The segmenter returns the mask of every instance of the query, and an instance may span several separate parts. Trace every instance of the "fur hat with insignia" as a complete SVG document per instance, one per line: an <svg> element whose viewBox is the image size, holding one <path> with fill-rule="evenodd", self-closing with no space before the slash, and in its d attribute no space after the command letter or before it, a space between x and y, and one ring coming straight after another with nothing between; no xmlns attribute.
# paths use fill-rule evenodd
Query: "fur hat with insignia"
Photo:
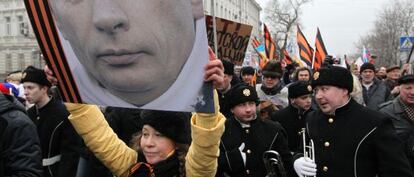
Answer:
<svg viewBox="0 0 414 177"><path fill-rule="evenodd" d="M269 61L263 68L262 70L263 76L267 76L281 78L283 74L281 63L276 61Z"/></svg>
<svg viewBox="0 0 414 177"><path fill-rule="evenodd" d="M47 77L43 70L36 68L32 66L28 66L24 71L22 74L22 79L21 81L22 83L27 82L31 82L36 83L43 86L51 87L51 83L47 80Z"/></svg>
<svg viewBox="0 0 414 177"><path fill-rule="evenodd" d="M191 140L190 129L190 120L191 114L183 112L164 111L150 110L143 110L140 115L142 120L142 125L148 125L150 126L165 136L177 143L189 144Z"/></svg>
<svg viewBox="0 0 414 177"><path fill-rule="evenodd" d="M226 97L228 100L228 106L231 108L239 104L247 102L252 101L256 103L257 106L259 102L259 99L256 90L251 86L245 83L239 83L230 89L227 94Z"/></svg>
<svg viewBox="0 0 414 177"><path fill-rule="evenodd" d="M353 78L349 70L346 69L342 67L334 66L331 66L327 67L322 67L319 71L314 73L312 83L311 82L312 88L315 88L316 86L327 85L335 86L341 88L347 89L349 93L351 93L353 89Z"/></svg>
<svg viewBox="0 0 414 177"><path fill-rule="evenodd" d="M307 82L303 81L299 81L292 83L288 88L288 97L291 98L296 98L305 95L312 94L312 89L311 85Z"/></svg>

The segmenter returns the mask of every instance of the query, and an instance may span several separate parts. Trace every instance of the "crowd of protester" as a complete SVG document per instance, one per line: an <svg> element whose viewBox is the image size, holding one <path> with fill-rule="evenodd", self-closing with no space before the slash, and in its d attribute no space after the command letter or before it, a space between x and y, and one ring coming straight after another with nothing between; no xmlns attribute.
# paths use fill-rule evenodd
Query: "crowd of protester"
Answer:
<svg viewBox="0 0 414 177"><path fill-rule="evenodd" d="M215 59L215 55L211 52L210 61L206 70L206 81L215 81L215 113L211 114L140 110L136 109L62 103L49 77L44 70L30 66L23 71L11 72L0 86L0 151L2 155L0 162L0 176L51 177L71 177L154 176L254 176L263 177L277 171L278 175L293 176L384 176L395 177L414 176L414 75L406 72L411 65L385 67L367 63L360 65L352 64L343 68L330 57L325 59L323 67L317 71L293 64L286 66L277 61L270 61L260 70L251 66L244 66L236 73L234 64L228 61ZM262 155L270 151L277 152L278 164L269 165ZM304 138L313 140L314 157L304 153Z"/></svg>

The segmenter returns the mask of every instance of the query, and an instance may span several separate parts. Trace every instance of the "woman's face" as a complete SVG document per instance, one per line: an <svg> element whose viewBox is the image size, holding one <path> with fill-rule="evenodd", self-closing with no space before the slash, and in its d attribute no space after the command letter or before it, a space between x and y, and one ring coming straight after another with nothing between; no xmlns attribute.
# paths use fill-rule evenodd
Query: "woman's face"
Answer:
<svg viewBox="0 0 414 177"><path fill-rule="evenodd" d="M152 127L148 125L144 125L142 131L142 136L140 141L140 145L144 155L146 159L149 164L156 164L161 161L167 159L170 154L175 148L175 143L170 139L166 137Z"/></svg>

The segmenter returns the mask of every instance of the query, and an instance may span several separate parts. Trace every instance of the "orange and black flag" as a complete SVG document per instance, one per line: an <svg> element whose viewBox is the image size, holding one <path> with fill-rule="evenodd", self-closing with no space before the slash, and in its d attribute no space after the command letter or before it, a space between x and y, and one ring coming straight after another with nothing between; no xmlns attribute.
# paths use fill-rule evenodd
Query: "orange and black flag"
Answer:
<svg viewBox="0 0 414 177"><path fill-rule="evenodd" d="M315 43L315 55L313 65L313 69L315 70L319 70L319 69L322 65L322 63L326 56L328 54L323 41L322 38L319 28L317 28L317 31Z"/></svg>
<svg viewBox="0 0 414 177"><path fill-rule="evenodd" d="M293 62L293 61L286 49L283 49L284 58L283 61L286 65L292 64Z"/></svg>
<svg viewBox="0 0 414 177"><path fill-rule="evenodd" d="M271 34L268 29L266 25L264 23L264 37L265 43L266 55L269 60L276 59L277 59L276 54L276 45L274 41L272 40L271 35Z"/></svg>
<svg viewBox="0 0 414 177"><path fill-rule="evenodd" d="M310 46L302 32L299 27L298 25L297 28L297 43L298 43L300 59L309 67L313 66L312 65L312 61L314 49Z"/></svg>

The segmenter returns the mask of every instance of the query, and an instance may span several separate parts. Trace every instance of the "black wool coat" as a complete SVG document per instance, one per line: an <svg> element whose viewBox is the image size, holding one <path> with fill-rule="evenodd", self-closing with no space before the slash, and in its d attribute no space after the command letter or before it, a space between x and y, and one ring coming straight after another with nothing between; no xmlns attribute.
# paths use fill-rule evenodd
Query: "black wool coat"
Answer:
<svg viewBox="0 0 414 177"><path fill-rule="evenodd" d="M258 177L264 177L266 174L265 166L262 158L265 151L274 150L280 154L285 168L289 176L290 176L294 173L292 161L292 156L288 149L286 133L280 124L277 123L270 120L262 120L259 118L250 122L250 128L242 128L240 123L232 116L226 120L225 127L225 131L221 139L219 162L218 172L216 176L223 176L225 172L228 176L237 177L245 176ZM246 153L246 167L244 165L240 151L238 149L242 143L245 143L245 149L242 151Z"/></svg>
<svg viewBox="0 0 414 177"><path fill-rule="evenodd" d="M402 141L398 138L391 122L390 118L376 111L371 110L357 103L352 98L346 105L336 110L334 115L327 115L319 111L312 112L307 119L307 130L310 137L315 142L315 149L317 169L317 177L373 177L377 176L386 177L410 177L414 176L413 172L403 151Z"/></svg>
<svg viewBox="0 0 414 177"><path fill-rule="evenodd" d="M51 158L61 154L61 160L53 165L43 167L43 177L73 177L76 175L82 143L80 136L78 135L68 119L69 113L62 102L52 97L52 98L46 105L39 109L37 109L35 105L28 110L28 115L37 126L37 130L41 145L43 159Z"/></svg>
<svg viewBox="0 0 414 177"><path fill-rule="evenodd" d="M288 141L288 145L291 152L301 152L302 136L301 132L303 127L305 127L306 117L307 114L312 111L310 107L310 109L306 111L300 110L291 105L289 105L289 106L280 110L276 112L272 115L271 119L280 123L286 131L287 133Z"/></svg>

